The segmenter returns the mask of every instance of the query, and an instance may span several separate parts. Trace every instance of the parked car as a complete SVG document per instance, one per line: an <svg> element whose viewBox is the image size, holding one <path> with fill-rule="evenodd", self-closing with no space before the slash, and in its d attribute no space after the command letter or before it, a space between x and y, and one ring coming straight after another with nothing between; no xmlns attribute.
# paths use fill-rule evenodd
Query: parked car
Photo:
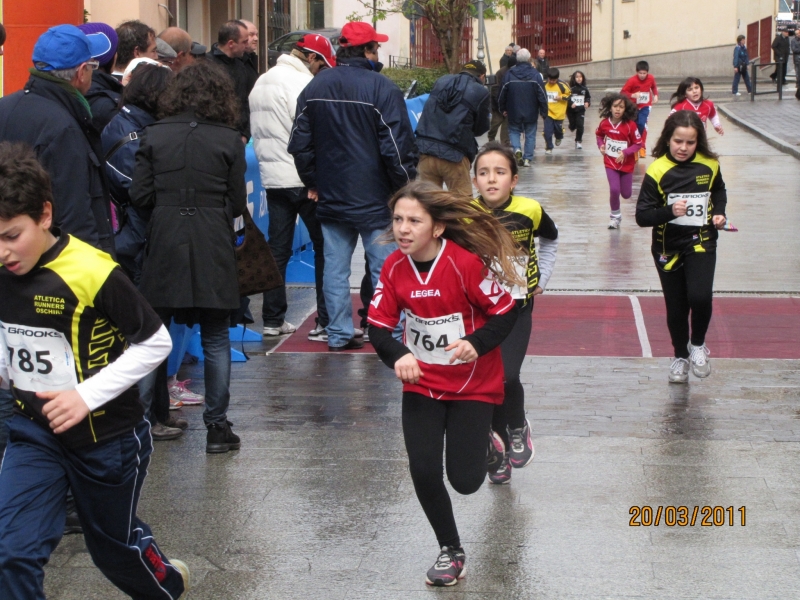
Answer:
<svg viewBox="0 0 800 600"><path fill-rule="evenodd" d="M325 36L331 41L334 51L338 50L338 41L341 35L341 29L331 28L311 30L300 30L288 33L276 39L268 45L268 63L269 67L275 66L278 57L282 54L289 54L296 44L304 35L314 33Z"/></svg>

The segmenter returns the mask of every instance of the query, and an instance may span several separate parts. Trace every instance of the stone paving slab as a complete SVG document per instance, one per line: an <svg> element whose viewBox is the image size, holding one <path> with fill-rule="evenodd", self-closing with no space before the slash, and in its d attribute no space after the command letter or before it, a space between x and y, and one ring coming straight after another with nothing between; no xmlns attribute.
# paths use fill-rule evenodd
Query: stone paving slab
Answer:
<svg viewBox="0 0 800 600"><path fill-rule="evenodd" d="M800 102L794 98L794 89L785 87L783 101L773 100L755 103L745 102L738 102L734 105L721 106L720 111L730 120L762 139L774 147L795 157L800 159Z"/></svg>

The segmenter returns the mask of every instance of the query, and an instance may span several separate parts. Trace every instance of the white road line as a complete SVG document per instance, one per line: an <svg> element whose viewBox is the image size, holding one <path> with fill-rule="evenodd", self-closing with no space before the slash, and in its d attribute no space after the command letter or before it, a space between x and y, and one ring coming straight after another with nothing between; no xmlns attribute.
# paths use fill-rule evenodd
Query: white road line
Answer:
<svg viewBox="0 0 800 600"><path fill-rule="evenodd" d="M629 298L632 305L638 335L642 351L642 357L652 358L652 353L640 303L637 296L633 295L628 295Z"/></svg>

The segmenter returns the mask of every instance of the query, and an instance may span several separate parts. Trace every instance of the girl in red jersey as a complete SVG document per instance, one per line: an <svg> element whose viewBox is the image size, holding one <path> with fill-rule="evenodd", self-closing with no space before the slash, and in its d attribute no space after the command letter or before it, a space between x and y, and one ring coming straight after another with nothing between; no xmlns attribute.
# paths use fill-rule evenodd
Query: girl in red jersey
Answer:
<svg viewBox="0 0 800 600"><path fill-rule="evenodd" d="M676 92L670 99L672 108L671 114L681 110L689 110L695 112L699 117L704 126L707 127L707 122L710 120L714 128L720 136L724 135L724 131L721 124L719 116L713 102L704 97L704 88L701 80L695 77L689 77L680 83Z"/></svg>
<svg viewBox="0 0 800 600"><path fill-rule="evenodd" d="M445 465L449 482L461 495L477 492L487 475L487 436L491 438L491 423L495 405L503 402L503 367L499 346L517 321L518 309L513 297L500 284L525 285L523 278L516 274L513 260L520 252L511 235L496 218L472 205L470 201L422 182L414 182L397 192L388 204L393 214L393 236L399 248L385 260L368 315L371 342L382 361L395 370L396 376L403 382L402 423L411 476L418 499L436 535L441 550L436 561L427 574L426 583L437 586L455 585L465 574L465 557L442 473L445 435L447 440ZM406 320L404 344L392 338L392 330L404 311Z"/></svg>
<svg viewBox="0 0 800 600"><path fill-rule="evenodd" d="M604 158L605 168L610 188L610 213L609 229L618 229L621 222L620 195L626 199L631 198L633 173L637 153L643 145L636 122L636 107L628 97L622 94L608 94L601 102L600 115L601 121L596 131L597 145Z"/></svg>

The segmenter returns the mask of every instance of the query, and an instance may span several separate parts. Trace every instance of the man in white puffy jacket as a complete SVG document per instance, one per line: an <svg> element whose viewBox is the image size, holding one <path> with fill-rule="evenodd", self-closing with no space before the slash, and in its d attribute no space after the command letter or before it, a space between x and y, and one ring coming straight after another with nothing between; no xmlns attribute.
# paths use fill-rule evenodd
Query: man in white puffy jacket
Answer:
<svg viewBox="0 0 800 600"><path fill-rule="evenodd" d="M309 333L309 340L327 342L328 315L322 289L324 258L322 230L316 216L316 201L309 198L308 193L297 173L293 157L288 153L287 148L294 120L297 97L319 71L336 65L335 54L328 38L315 34L307 34L297 42L296 48L288 55L279 55L276 65L258 79L249 97L251 116L251 130L263 185L267 193L269 216L269 244L278 266L285 280L286 267L291 256L296 220L300 216L309 232L315 252L315 278L318 315L315 328ZM262 313L264 325L263 335L276 336L292 333L297 329L285 320L287 305L285 285L264 293Z"/></svg>

